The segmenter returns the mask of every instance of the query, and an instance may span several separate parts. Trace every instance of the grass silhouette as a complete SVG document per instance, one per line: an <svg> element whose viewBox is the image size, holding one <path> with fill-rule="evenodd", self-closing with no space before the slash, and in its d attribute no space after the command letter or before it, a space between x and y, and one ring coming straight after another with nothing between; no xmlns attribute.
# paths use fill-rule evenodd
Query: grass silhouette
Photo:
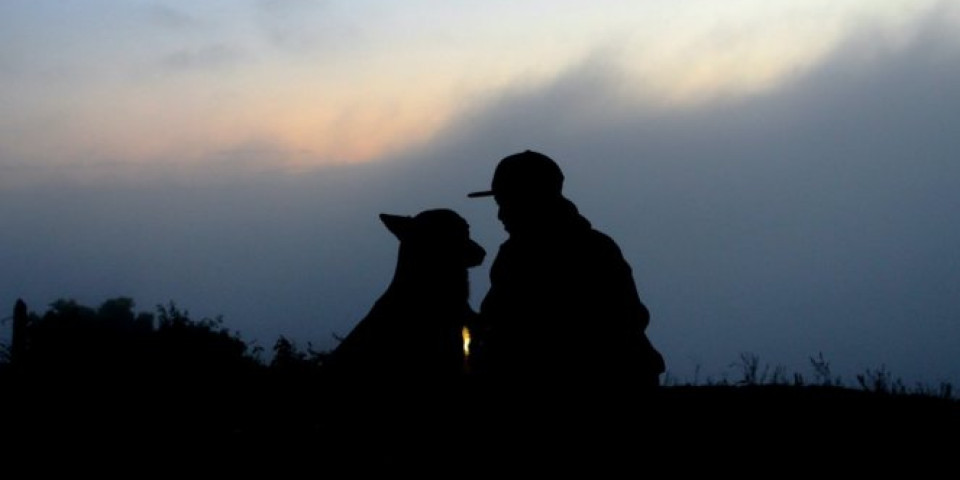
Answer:
<svg viewBox="0 0 960 480"><path fill-rule="evenodd" d="M810 378L762 363L756 354L744 353L732 365L741 371L739 380L680 383L668 377L657 392L638 394L627 385L597 390L580 385L509 385L468 378L447 385L337 385L324 376L324 353L279 337L269 363L262 358L262 349L250 347L220 319L194 319L173 304L157 307L157 314L134 313L130 299L112 299L95 309L61 299L42 315L20 312L18 344L5 346L0 371L0 414L5 439L58 438L71 433L90 432L112 439L216 439L269 445L309 445L323 457L389 464L433 462L438 457L491 465L522 464L543 466L545 462L628 463L666 453L684 451L719 459L741 455L779 455L786 451L818 453L864 448L914 452L921 459L947 444L936 440L960 426L960 405L950 385L908 387L884 367L857 375L854 387L843 384L822 354L809 358L813 373Z"/></svg>

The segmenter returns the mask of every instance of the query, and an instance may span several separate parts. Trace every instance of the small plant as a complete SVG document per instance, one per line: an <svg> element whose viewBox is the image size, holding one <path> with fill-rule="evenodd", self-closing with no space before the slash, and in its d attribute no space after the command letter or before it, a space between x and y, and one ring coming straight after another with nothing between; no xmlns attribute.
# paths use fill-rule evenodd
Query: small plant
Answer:
<svg viewBox="0 0 960 480"><path fill-rule="evenodd" d="M947 382L941 382L939 391L938 395L942 398L949 399L953 399L953 387L951 383Z"/></svg>
<svg viewBox="0 0 960 480"><path fill-rule="evenodd" d="M941 382L939 386L939 390L937 394L940 398L949 399L953 399L953 385L949 382Z"/></svg>
<svg viewBox="0 0 960 480"><path fill-rule="evenodd" d="M295 342L281 335L276 342L273 348L274 356L269 366L273 371L282 372L303 374L311 372L318 372L324 363L327 353L315 350L309 341L305 351L298 348Z"/></svg>
<svg viewBox="0 0 960 480"><path fill-rule="evenodd" d="M908 390L899 378L894 379L890 371L883 364L879 369L875 371L867 369L864 374L860 374L856 376L858 383L863 390L881 394L907 394Z"/></svg>
<svg viewBox="0 0 960 480"><path fill-rule="evenodd" d="M934 387L918 382L912 390L908 393L913 395L930 397L943 399L946 400L953 400L953 385L949 382L940 382L938 386Z"/></svg>
<svg viewBox="0 0 960 480"><path fill-rule="evenodd" d="M742 373L742 379L737 383L744 385L756 385L762 381L759 375L759 358L756 354L745 352L741 352L739 361L731 364L731 367L738 367Z"/></svg>
<svg viewBox="0 0 960 480"><path fill-rule="evenodd" d="M776 365L773 369L769 382L774 385L784 385L788 383L786 376L786 368L782 365Z"/></svg>
<svg viewBox="0 0 960 480"><path fill-rule="evenodd" d="M732 363L731 367L738 367L742 373L742 379L737 383L741 385L756 385L771 384L778 385L787 383L786 376L786 367L779 365L771 368L770 364L765 364L761 370L758 355L752 353L744 352L740 354L740 361Z"/></svg>
<svg viewBox="0 0 960 480"><path fill-rule="evenodd" d="M839 376L834 377L831 372L830 365L824 358L822 352L818 352L817 357L810 357L810 360L814 373L815 384L826 387L835 387L842 386L842 382Z"/></svg>

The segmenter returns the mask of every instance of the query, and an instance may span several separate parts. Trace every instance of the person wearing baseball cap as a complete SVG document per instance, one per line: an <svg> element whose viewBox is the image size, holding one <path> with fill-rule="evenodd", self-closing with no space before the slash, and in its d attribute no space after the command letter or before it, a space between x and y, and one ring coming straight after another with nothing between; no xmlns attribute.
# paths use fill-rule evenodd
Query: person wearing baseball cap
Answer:
<svg viewBox="0 0 960 480"><path fill-rule="evenodd" d="M542 153L527 150L503 158L496 167L490 189L467 194L471 198L493 197L498 207L498 217L510 236L501 246L490 270L490 289L482 302L476 323L472 326L471 371L489 378L526 382L555 381L645 387L656 387L664 367L663 359L644 334L649 321L649 312L638 296L631 269L615 242L608 236L594 229L573 203L562 194L564 176L558 164Z"/></svg>

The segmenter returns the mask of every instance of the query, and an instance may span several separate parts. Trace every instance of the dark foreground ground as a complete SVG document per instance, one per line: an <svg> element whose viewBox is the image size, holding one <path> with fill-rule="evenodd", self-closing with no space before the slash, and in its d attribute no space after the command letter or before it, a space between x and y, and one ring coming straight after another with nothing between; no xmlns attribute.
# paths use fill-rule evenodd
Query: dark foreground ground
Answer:
<svg viewBox="0 0 960 480"><path fill-rule="evenodd" d="M951 464L954 474L960 458L960 405L957 401L927 396L892 395L829 387L761 386L664 387L655 392L611 391L569 386L494 385L471 382L442 388L404 385L374 388L262 378L254 382L202 381L85 381L10 377L1 385L4 452L57 457L67 453L109 456L123 451L164 464L186 458L219 459L233 468L263 462L307 462L319 469L409 468L458 476L453 469L546 472L562 472L569 468L638 473L653 467L692 472L720 468L752 468L769 463L800 466L845 464L854 470L877 471L896 464L916 468Z"/></svg>

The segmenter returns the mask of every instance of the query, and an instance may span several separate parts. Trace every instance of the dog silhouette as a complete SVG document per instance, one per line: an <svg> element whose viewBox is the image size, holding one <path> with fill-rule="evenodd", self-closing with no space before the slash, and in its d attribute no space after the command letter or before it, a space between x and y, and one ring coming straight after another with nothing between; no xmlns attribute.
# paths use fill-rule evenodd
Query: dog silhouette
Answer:
<svg viewBox="0 0 960 480"><path fill-rule="evenodd" d="M396 270L391 283L369 312L341 342L328 359L329 370L342 379L419 380L455 379L463 373L465 364L462 330L475 314L468 304L469 286L468 269L482 263L485 253L484 249L470 238L468 222L448 208L422 211L414 217L380 214L381 221L400 241Z"/></svg>

